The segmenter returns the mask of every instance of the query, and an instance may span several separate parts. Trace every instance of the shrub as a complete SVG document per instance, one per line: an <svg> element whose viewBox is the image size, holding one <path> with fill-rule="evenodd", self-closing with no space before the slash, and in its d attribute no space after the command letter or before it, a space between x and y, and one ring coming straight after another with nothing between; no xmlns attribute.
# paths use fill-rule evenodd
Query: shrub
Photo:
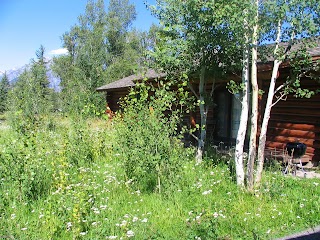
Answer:
<svg viewBox="0 0 320 240"><path fill-rule="evenodd" d="M180 112L174 103L178 101L174 92L166 90L166 85L162 83L158 85L157 89L152 86L142 83L136 89L131 91L128 97L123 104L123 112L117 115L116 120L116 142L115 149L122 160L124 165L127 179L137 183L139 188L149 191L156 191L161 192L161 188L167 187L173 182L181 167L182 161L187 158L186 152L183 148L177 127L180 121Z"/></svg>

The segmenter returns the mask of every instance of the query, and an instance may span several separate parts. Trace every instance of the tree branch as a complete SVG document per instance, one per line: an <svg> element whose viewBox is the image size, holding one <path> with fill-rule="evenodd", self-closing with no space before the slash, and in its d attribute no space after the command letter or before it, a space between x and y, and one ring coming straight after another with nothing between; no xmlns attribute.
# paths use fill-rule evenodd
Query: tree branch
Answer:
<svg viewBox="0 0 320 240"><path fill-rule="evenodd" d="M197 94L192 85L189 81L188 84L188 85L190 89L199 101L200 98L198 94Z"/></svg>
<svg viewBox="0 0 320 240"><path fill-rule="evenodd" d="M284 101L287 100L287 96L289 96L287 94L283 92L279 97L275 96L277 99L271 106L272 107L278 103L279 101L284 100Z"/></svg>

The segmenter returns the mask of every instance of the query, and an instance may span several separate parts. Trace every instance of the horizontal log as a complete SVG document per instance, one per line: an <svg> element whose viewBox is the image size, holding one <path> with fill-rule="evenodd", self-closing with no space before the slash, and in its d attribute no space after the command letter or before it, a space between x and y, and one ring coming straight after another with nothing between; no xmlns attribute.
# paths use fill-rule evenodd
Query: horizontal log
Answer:
<svg viewBox="0 0 320 240"><path fill-rule="evenodd" d="M309 116L320 117L320 111L315 111L315 109L308 109L303 107L303 108L298 109L290 108L281 108L283 109L277 108L273 108L271 112L271 114L278 114L289 115L289 114L293 116Z"/></svg>
<svg viewBox="0 0 320 240"><path fill-rule="evenodd" d="M307 123L310 124L319 125L320 123L320 118L313 117L299 116L295 116L293 119L293 117L289 115L273 114L271 117L270 122L287 123L289 122L293 124L303 124Z"/></svg>
<svg viewBox="0 0 320 240"><path fill-rule="evenodd" d="M273 121L271 118L270 122L269 127L273 127L281 129L287 129L298 130L305 131L320 132L320 127L313 124L299 124L288 122L284 122L282 123L277 121Z"/></svg>
<svg viewBox="0 0 320 240"><path fill-rule="evenodd" d="M274 128L270 127L268 131L268 136L274 136L279 135L277 136L292 137L308 139L313 139L320 140L320 136L316 136L316 133L311 131L294 130L279 128Z"/></svg>
<svg viewBox="0 0 320 240"><path fill-rule="evenodd" d="M285 143L298 141L307 145L308 146L314 146L315 142L315 140L313 139L304 139L302 138L298 139L294 137L277 136L269 136L268 134L267 139L269 141L271 141Z"/></svg>
<svg viewBox="0 0 320 240"><path fill-rule="evenodd" d="M289 101L281 101L274 106L273 109L284 109L286 108L291 109L295 109L297 112L297 110L300 111L300 109L298 110L297 107L297 106L299 107L303 106L304 109L309 109L318 110L320 106L319 101L308 101L310 100L304 101L291 101L287 100Z"/></svg>

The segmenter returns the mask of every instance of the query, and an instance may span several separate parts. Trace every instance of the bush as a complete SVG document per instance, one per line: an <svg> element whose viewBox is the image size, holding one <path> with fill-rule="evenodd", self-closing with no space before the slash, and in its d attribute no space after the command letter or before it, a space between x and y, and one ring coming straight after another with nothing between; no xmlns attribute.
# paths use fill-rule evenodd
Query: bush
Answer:
<svg viewBox="0 0 320 240"><path fill-rule="evenodd" d="M164 84L157 89L142 83L136 90L131 91L128 98L124 103L124 111L116 116L116 151L123 161L127 178L134 183L138 183L137 187L149 191L156 191L161 192L161 188L169 187L174 181L181 167L183 160L188 158L186 152L182 145L177 127L180 120L180 112L174 105L176 98L174 92L167 91ZM150 91L152 93L150 98L149 95Z"/></svg>

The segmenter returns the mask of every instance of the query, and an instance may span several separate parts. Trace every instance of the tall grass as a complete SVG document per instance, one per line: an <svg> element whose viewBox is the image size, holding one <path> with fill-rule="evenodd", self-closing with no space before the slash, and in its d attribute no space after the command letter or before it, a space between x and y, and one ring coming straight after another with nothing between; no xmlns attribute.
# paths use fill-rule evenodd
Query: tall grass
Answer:
<svg viewBox="0 0 320 240"><path fill-rule="evenodd" d="M0 139L0 235L14 239L154 239L271 239L320 224L320 179L303 179L283 176L280 171L265 171L263 185L252 194L239 189L233 179L233 174L225 156L218 155L212 156L208 155L206 164L195 166L192 157L185 156L181 159L180 168L175 179L165 192L143 190L138 183L127 178L125 162L114 149L115 137L114 127L102 120L74 121L59 118L55 120L50 127L45 124L26 137L8 128L1 128Z"/></svg>

